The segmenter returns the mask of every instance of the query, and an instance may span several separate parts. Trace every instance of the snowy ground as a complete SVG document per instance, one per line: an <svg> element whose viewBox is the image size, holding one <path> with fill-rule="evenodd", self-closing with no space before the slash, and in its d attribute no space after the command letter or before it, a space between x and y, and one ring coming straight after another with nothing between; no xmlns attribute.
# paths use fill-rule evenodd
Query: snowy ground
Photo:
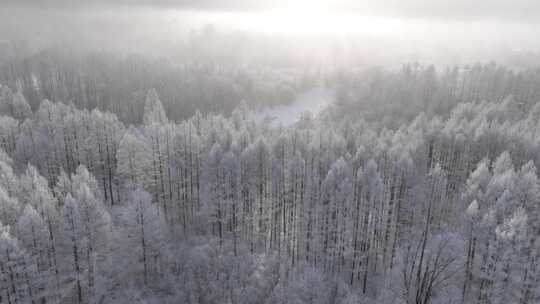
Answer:
<svg viewBox="0 0 540 304"><path fill-rule="evenodd" d="M295 100L290 104L271 108L267 108L261 111L252 113L252 118L258 121L262 120L266 118L272 119L272 123L275 125L281 124L285 126L295 123L303 112L310 112L315 116L323 109L334 101L334 94L332 90L324 88L313 88L297 96Z"/></svg>

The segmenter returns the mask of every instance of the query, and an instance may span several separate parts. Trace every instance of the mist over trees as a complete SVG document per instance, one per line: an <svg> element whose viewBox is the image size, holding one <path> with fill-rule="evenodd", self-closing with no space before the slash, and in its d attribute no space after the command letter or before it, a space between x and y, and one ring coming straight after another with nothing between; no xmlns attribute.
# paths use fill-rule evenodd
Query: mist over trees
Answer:
<svg viewBox="0 0 540 304"><path fill-rule="evenodd" d="M10 116L20 119L29 113L24 104L18 101L23 95L30 108L36 111L43 100L73 104L78 108L92 110L96 108L116 114L119 120L127 124L142 124L147 91L155 89L169 118L177 123L189 118L198 110L202 113L222 113L228 116L233 110L244 102L251 110L291 103L296 95L316 86L328 87L335 91L338 106L334 108L338 115L349 115L355 118L359 117L394 129L413 120L421 111L430 117L437 115L445 119L457 103L487 101L500 102L510 96L524 109L532 106L540 96L540 72L538 68L514 69L494 63L461 65L437 66L415 63L405 64L397 68L361 66L357 68L332 68L324 65L310 67L278 68L261 64L256 66L246 66L216 62L212 60L185 60L178 63L164 59L158 60L139 55L121 55L103 52L81 54L75 51L49 49L0 65L0 82L11 89L11 93L5 90L1 93L11 100L13 95L19 98L7 105Z"/></svg>
<svg viewBox="0 0 540 304"><path fill-rule="evenodd" d="M290 102L296 94L316 84L316 70L281 70L263 66L253 68L213 63L209 61L190 61L175 63L165 60L152 59L139 55L129 55L123 56L111 53L99 52L82 55L74 51L50 49L6 63L0 67L0 83L10 87L13 92L4 94L12 94L22 92L31 108L37 110L43 99L72 103L78 108L91 110L95 108L114 113L125 123L141 123L147 90L156 89L170 118L177 121L191 117L197 110L216 113L229 113L244 100L254 107L260 107Z"/></svg>
<svg viewBox="0 0 540 304"><path fill-rule="evenodd" d="M538 303L540 299L540 193L537 168L540 162L540 110L538 70L516 71L493 64L439 68L409 64L400 70L368 69L357 71L282 72L193 64L173 67L136 58L117 58L99 54L74 61L47 53L5 66L0 73L0 147L0 303L512 303ZM290 127L252 119L250 110L264 104L286 102L303 88L318 85L335 89L338 102L317 116L306 114Z"/></svg>

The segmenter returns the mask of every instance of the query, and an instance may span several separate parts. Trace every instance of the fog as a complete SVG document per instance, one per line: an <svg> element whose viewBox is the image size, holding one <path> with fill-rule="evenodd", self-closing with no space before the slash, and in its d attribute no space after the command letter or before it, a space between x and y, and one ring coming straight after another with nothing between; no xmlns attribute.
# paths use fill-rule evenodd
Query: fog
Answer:
<svg viewBox="0 0 540 304"><path fill-rule="evenodd" d="M0 303L111 304L166 303L215 304L465 304L540 303L540 79L540 0L0 0Z"/></svg>
<svg viewBox="0 0 540 304"><path fill-rule="evenodd" d="M314 88L300 94L289 104L276 106L271 108L265 107L258 111L251 113L251 118L256 121L267 121L276 126L290 126L297 122L303 115L316 116L323 110L334 102L335 97L333 92L327 89L321 88Z"/></svg>
<svg viewBox="0 0 540 304"><path fill-rule="evenodd" d="M264 5L254 1L184 1L179 4L169 1L154 2L148 1L97 1L90 4L80 1L26 1L6 1L0 12L0 47L4 56L36 51L52 47L83 51L102 50L126 53L138 53L182 62L194 54L219 61L246 63L254 62L278 65L302 64L313 65L338 65L359 64L398 66L404 62L414 62L444 64L464 64L480 61L495 61L519 67L532 63L538 64L540 46L539 5L532 1L485 1L453 1L449 4L443 1L378 1L374 4L368 1L306 2L300 1L292 2L280 1L272 5Z"/></svg>

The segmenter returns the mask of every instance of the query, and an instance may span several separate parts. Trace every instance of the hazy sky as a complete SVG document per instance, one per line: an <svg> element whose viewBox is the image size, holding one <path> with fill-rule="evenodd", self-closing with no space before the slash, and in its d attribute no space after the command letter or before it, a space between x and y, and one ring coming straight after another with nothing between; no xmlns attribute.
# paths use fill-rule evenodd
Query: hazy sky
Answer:
<svg viewBox="0 0 540 304"><path fill-rule="evenodd" d="M398 62L416 60L430 62L450 62L461 63L479 60L486 61L532 54L540 60L540 0L307 0L97 0L0 0L0 41L17 39L28 42L36 48L62 44L87 48L122 49L129 52L149 52L159 55L177 54L181 43L185 44L192 30L198 30L211 23L219 33L236 33L233 40L229 35L219 41L210 41L215 53L250 53L259 55L292 54L302 58L321 56L336 58L351 58L378 63L392 61Z"/></svg>
<svg viewBox="0 0 540 304"><path fill-rule="evenodd" d="M163 7L184 9L224 11L248 11L286 8L292 6L308 8L313 6L320 7L330 10L345 10L349 12L353 11L363 15L374 15L407 18L473 19L512 20L522 22L530 22L537 23L540 19L540 1L536 0L374 0L272 0L268 1L256 0L2 0L3 5L33 7L41 7L69 9L105 6L130 6Z"/></svg>

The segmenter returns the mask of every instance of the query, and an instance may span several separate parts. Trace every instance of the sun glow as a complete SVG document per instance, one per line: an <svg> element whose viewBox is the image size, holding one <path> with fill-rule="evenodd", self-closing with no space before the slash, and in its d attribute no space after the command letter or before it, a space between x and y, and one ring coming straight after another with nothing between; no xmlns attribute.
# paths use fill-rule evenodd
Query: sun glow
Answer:
<svg viewBox="0 0 540 304"><path fill-rule="evenodd" d="M297 0L275 7L277 8L251 12L218 12L215 17L221 22L234 27L240 30L265 34L273 34L297 36L351 35L358 34L378 36L388 34L395 34L401 31L402 25L399 19L362 15L335 9L327 5L327 2L321 0L317 1Z"/></svg>

